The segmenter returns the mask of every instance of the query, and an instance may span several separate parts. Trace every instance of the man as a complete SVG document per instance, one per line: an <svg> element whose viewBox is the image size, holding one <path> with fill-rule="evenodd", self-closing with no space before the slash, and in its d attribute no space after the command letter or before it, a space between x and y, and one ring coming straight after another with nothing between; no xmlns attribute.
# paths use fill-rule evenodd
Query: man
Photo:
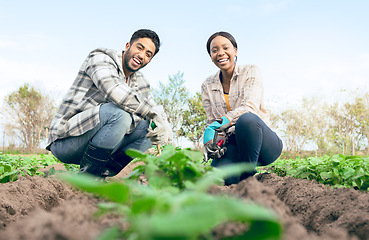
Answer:
<svg viewBox="0 0 369 240"><path fill-rule="evenodd" d="M64 98L50 126L48 142L46 149L50 150L56 158L65 163L80 164L80 172L85 172L100 177L113 176L118 174L132 159L124 153L129 148L145 151L154 144L165 144L172 140L172 131L162 107L155 104L150 93L150 86L143 75L138 70L147 65L158 52L160 47L160 40L156 32L146 29L141 29L134 33L120 56L115 50L97 49L91 52L83 63L73 84ZM157 127L153 129L149 128L150 119Z"/></svg>

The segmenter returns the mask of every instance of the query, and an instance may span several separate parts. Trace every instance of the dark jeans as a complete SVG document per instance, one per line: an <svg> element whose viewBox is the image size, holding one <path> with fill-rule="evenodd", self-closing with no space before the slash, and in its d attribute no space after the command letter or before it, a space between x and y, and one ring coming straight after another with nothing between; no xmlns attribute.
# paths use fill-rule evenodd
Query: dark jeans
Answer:
<svg viewBox="0 0 369 240"><path fill-rule="evenodd" d="M235 125L235 134L231 135L226 146L227 150L224 156L218 159L213 159L211 166L218 167L231 164L244 162L252 164L255 169L251 172L245 172L238 176L233 176L225 180L226 185L234 184L250 176L252 176L256 173L255 166L265 166L275 161L280 155L282 151L283 145L281 140L274 131L273 131L265 124L263 120L253 113L244 113L238 120Z"/></svg>

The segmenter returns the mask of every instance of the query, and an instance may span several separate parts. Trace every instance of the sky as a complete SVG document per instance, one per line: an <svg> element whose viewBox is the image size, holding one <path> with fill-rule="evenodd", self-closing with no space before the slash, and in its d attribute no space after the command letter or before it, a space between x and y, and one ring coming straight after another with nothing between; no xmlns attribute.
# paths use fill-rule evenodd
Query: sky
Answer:
<svg viewBox="0 0 369 240"><path fill-rule="evenodd" d="M218 70L209 58L205 45L209 36L218 31L229 31L238 42L238 64L256 64L261 70L264 84L266 104L271 108L280 108L294 104L304 97L319 94L333 94L340 89L368 89L369 71L369 0L271 0L195 1L191 0L181 1L113 1L109 0L101 1L90 0L86 1L68 0L61 1L17 0L10 1L0 0L0 99L16 90L25 83L33 84L55 97L61 98L73 82L82 63L91 50L101 47L122 51L134 31L143 28L154 30L160 37L162 44L159 52L142 71L153 87L157 87L159 82L166 83L170 77L180 72L184 74L185 85L192 94L199 91L203 81Z"/></svg>

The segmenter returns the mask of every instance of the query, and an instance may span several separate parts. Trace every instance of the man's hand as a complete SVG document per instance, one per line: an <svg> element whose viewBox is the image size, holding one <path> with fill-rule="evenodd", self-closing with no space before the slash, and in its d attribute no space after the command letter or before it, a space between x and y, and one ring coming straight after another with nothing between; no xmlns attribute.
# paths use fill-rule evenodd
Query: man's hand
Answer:
<svg viewBox="0 0 369 240"><path fill-rule="evenodd" d="M162 106L156 106L151 110L152 114L152 121L155 125L156 126L153 130L150 126L148 129L148 134L145 136L150 139L154 145L164 144L168 144L173 139L173 135L171 127L168 121L167 122L167 117L164 111Z"/></svg>

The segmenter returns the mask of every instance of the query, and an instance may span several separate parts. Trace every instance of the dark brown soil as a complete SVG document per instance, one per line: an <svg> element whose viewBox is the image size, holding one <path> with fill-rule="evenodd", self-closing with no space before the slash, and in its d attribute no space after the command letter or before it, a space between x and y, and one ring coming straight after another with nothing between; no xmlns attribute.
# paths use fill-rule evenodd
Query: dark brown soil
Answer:
<svg viewBox="0 0 369 240"><path fill-rule="evenodd" d="M256 202L275 211L279 217L284 229L283 240L344 240L369 239L369 193L350 189L334 189L312 181L296 179L289 177L279 177L274 174L260 174L254 177L245 180L236 185L226 186L215 186L210 189L211 194L224 194L236 196L243 199ZM120 216L105 216L99 219L93 216L97 209L96 204L101 201L90 195L77 191L51 176L46 178L42 177L23 177L16 181L0 185L0 239L30 240L49 239L87 240L96 238L101 231L109 226L118 225L125 229ZM228 223L217 227L213 232L216 239L231 235L238 231L242 226L232 223ZM122 177L129 173L134 166L129 165L116 177ZM62 165L54 165L58 169L62 168Z"/></svg>

